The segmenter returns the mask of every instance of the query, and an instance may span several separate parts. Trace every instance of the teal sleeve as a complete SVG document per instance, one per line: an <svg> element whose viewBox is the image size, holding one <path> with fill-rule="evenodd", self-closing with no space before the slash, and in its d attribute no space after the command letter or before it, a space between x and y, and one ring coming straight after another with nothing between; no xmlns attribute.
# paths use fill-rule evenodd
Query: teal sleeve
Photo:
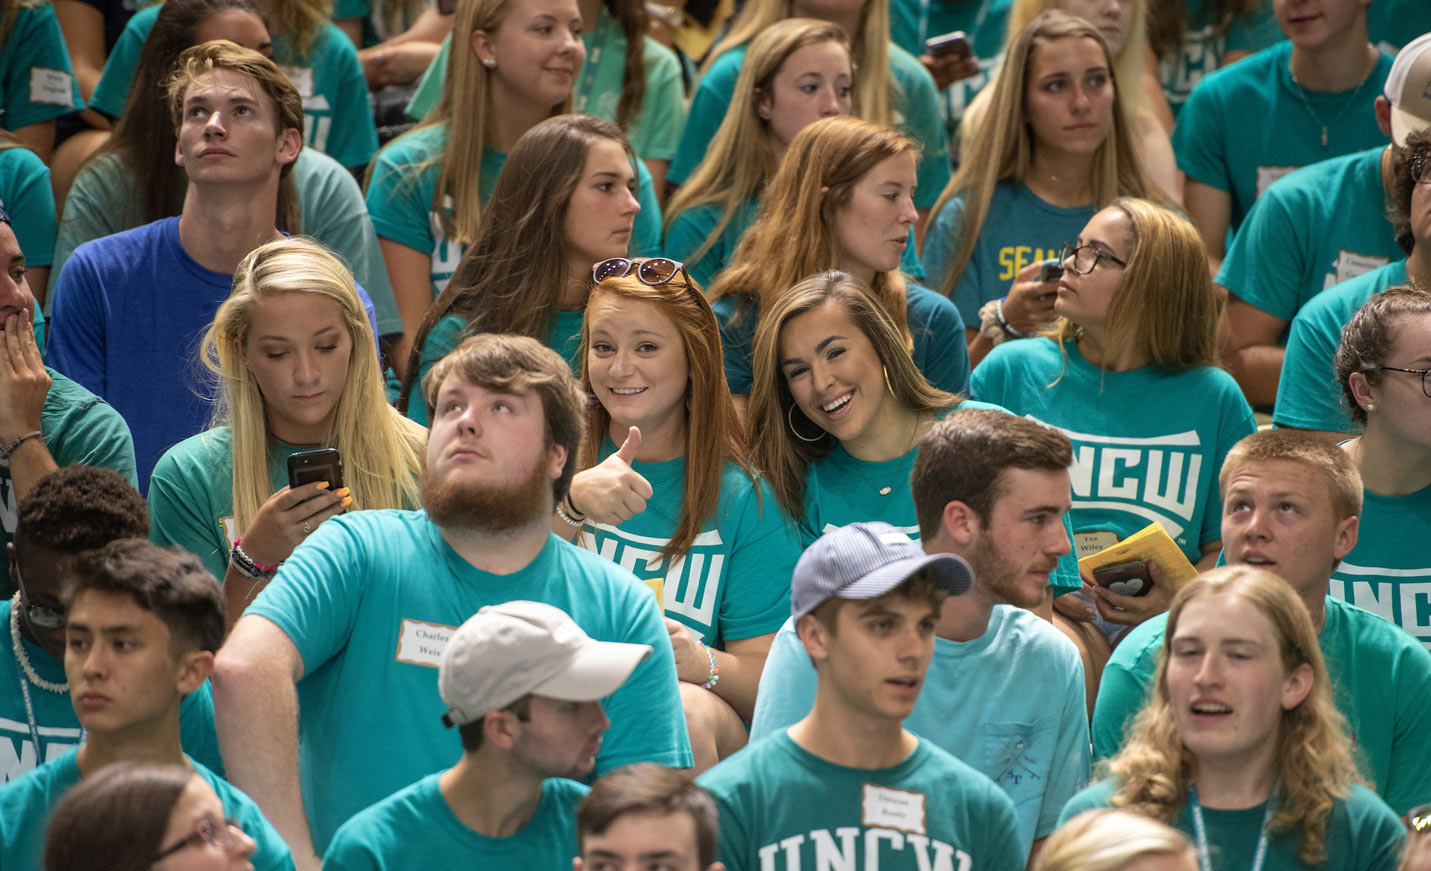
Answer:
<svg viewBox="0 0 1431 871"><path fill-rule="evenodd" d="M641 208L634 221L630 250L632 256L650 256L661 250L661 207L654 190L653 180L643 160L634 160L638 181L637 198Z"/></svg>
<svg viewBox="0 0 1431 871"><path fill-rule="evenodd" d="M750 842L750 837L746 832L745 819L737 802L731 800L736 797L717 793L713 795L718 810L719 824L719 833L717 853L717 860L724 865L725 871L755 871L755 853Z"/></svg>
<svg viewBox="0 0 1431 871"><path fill-rule="evenodd" d="M90 107L116 119L123 113L129 89L144 42L157 17L160 7L156 5L136 12L126 24L119 38L111 49L95 89L90 98Z"/></svg>
<svg viewBox="0 0 1431 871"><path fill-rule="evenodd" d="M892 43L889 47L891 71L899 86L898 110L903 119L899 126L903 132L920 145L921 151L917 176L916 207L920 209L932 208L952 176L952 171L947 128L940 115L938 94L931 75L918 61Z"/></svg>
<svg viewBox="0 0 1431 871"><path fill-rule="evenodd" d="M755 302L743 303L740 295L731 295L717 300L713 305L717 318L721 336L724 367L730 392L734 395L748 395L753 385L753 367L752 362L754 334L758 320L758 311Z"/></svg>
<svg viewBox="0 0 1431 871"><path fill-rule="evenodd" d="M0 53L0 126L13 131L85 108L55 11L48 1L31 5L7 4L14 14L11 32Z"/></svg>
<svg viewBox="0 0 1431 871"><path fill-rule="evenodd" d="M966 395L969 389L970 365L965 335L965 325L957 310L948 298L922 288L910 287L908 295L908 323L914 342L914 360L924 377L934 387L952 393Z"/></svg>
<svg viewBox="0 0 1431 871"><path fill-rule="evenodd" d="M1111 807L1111 799L1115 791L1115 787L1112 781L1100 781L1083 790L1068 801L1059 817L1057 825L1061 827L1075 817L1084 812L1091 810Z"/></svg>
<svg viewBox="0 0 1431 871"><path fill-rule="evenodd" d="M1076 652L1069 651L1073 661L1071 671L1072 679L1067 682L1059 718L1059 732L1053 755L1058 762L1051 768L1049 780L1045 788L1035 833L1035 839L1047 837L1057 828L1060 815L1066 802L1088 784L1091 769L1090 742L1087 714L1084 675L1081 661Z"/></svg>
<svg viewBox="0 0 1431 871"><path fill-rule="evenodd" d="M1194 88L1178 115L1172 137L1178 168L1190 179L1232 195L1234 188L1229 155L1225 153L1222 132L1226 127L1222 105L1216 92L1203 82L1200 87Z"/></svg>
<svg viewBox="0 0 1431 871"><path fill-rule="evenodd" d="M1336 379L1333 361L1339 342L1341 323L1327 323L1327 311L1314 301L1294 318L1288 337L1274 408L1274 423L1279 426L1334 432L1352 433L1357 429L1344 402L1342 389Z"/></svg>
<svg viewBox="0 0 1431 871"><path fill-rule="evenodd" d="M206 680L199 689L185 696L181 704L180 713L181 746L184 753L221 777L225 776L225 770L219 748L214 721L214 708L210 681Z"/></svg>
<svg viewBox="0 0 1431 871"><path fill-rule="evenodd" d="M949 272L955 252L955 234L959 224L962 211L962 199L956 196L946 203L935 217L926 234L921 258L925 268L927 285L939 293L946 293L950 276ZM966 324L970 324L970 319L961 312Z"/></svg>
<svg viewBox="0 0 1431 871"><path fill-rule="evenodd" d="M230 785L227 790L217 790L223 800L226 816L235 820L243 831L255 842L256 848L250 858L254 871L294 871L295 865L288 846L252 800Z"/></svg>
<svg viewBox="0 0 1431 871"><path fill-rule="evenodd" d="M983 840L978 867L999 871L1024 871L1028 861L1019 832L1016 810L1010 797L989 781L988 790L993 805L983 810L994 811L977 820L978 826L974 830Z"/></svg>
<svg viewBox="0 0 1431 871"><path fill-rule="evenodd" d="M463 318L455 315L447 315L437 321L430 330L424 342L423 352L419 364L419 370L410 395L406 416L425 427L430 425L422 387L423 380L434 365L455 348L460 342L467 323Z"/></svg>
<svg viewBox="0 0 1431 871"><path fill-rule="evenodd" d="M444 39L438 52L420 78L415 92L404 112L414 120L422 120L437 104L440 99L445 83L450 52L451 38L450 33Z"/></svg>
<svg viewBox="0 0 1431 871"><path fill-rule="evenodd" d="M1143 675L1141 658L1131 659L1115 655L1105 667L1101 676L1091 723L1092 752L1095 760L1109 759L1120 750L1124 742L1127 728L1145 703L1151 682L1151 671Z"/></svg>
<svg viewBox="0 0 1431 871"><path fill-rule="evenodd" d="M912 226L909 232L908 242L901 257L900 270L908 277L921 284L927 284L927 275L919 255L916 237Z"/></svg>
<svg viewBox="0 0 1431 871"><path fill-rule="evenodd" d="M760 676L754 713L749 732L749 739L751 743L788 727L808 715L814 703L816 683L816 674L808 654L799 639L791 623L787 620L773 640Z"/></svg>
<svg viewBox="0 0 1431 871"><path fill-rule="evenodd" d="M371 10L369 0L336 0L331 17L335 20L359 18L357 19L366 19L369 15Z"/></svg>
<svg viewBox="0 0 1431 871"><path fill-rule="evenodd" d="M669 160L675 155L686 116L684 87L679 62L672 51L649 37L645 37L644 52L646 87L639 116L629 138L635 153L644 160Z"/></svg>
<svg viewBox="0 0 1431 871"><path fill-rule="evenodd" d="M51 265L55 248L56 226L56 208L51 186L49 170L41 159L27 148L8 148L0 151L0 162L4 167L0 174L0 204L12 217L12 226L28 267L42 267Z"/></svg>
<svg viewBox="0 0 1431 871"><path fill-rule="evenodd" d="M1400 650L1391 677L1397 688L1394 697L1397 705L1391 756L1387 781L1378 792L1397 814L1402 814L1417 806L1431 802L1431 779L1426 776L1431 770L1431 742L1424 737L1431 733L1431 692L1426 691L1431 683L1431 655L1425 647L1409 645ZM1420 599L1423 608L1426 601L1424 595Z"/></svg>
<svg viewBox="0 0 1431 871"><path fill-rule="evenodd" d="M191 463L187 471L176 458L175 449L171 449L160 458L151 475L147 497L150 516L150 539L161 546L175 545L199 557L210 572L220 581L224 580L228 561L226 533L207 512L207 495L211 484L200 475L190 474L198 463Z"/></svg>
<svg viewBox="0 0 1431 871"><path fill-rule="evenodd" d="M366 204L376 234L425 254L433 252L435 242L430 218L431 206L430 186L419 183L417 171L404 159L408 152L400 138L378 153L366 197ZM426 170L435 174L435 165Z"/></svg>
<svg viewBox="0 0 1431 871"><path fill-rule="evenodd" d="M668 172L668 180L675 184L683 183L705 157L706 151L729 107L731 97L738 75L743 52L731 51L718 58L702 78L691 103L677 149Z"/></svg>
<svg viewBox="0 0 1431 871"><path fill-rule="evenodd" d="M793 525L788 523L773 492L763 479L758 479L758 484L749 488L740 504L733 506L738 517L731 549L726 588L721 592L719 632L721 643L775 633L790 614L790 581L801 550Z"/></svg>
<svg viewBox="0 0 1431 871"><path fill-rule="evenodd" d="M68 415L66 425L54 438L47 438L47 443L56 462L61 467L76 464L109 468L119 472L134 486L138 486L136 463L132 438L128 425L118 411L102 400L96 400L81 413Z"/></svg>
<svg viewBox="0 0 1431 871"><path fill-rule="evenodd" d="M1305 301L1302 297L1308 274L1322 272L1324 268L1310 269L1304 258L1316 247L1311 241L1300 237L1297 227L1279 195L1281 179L1254 202L1232 239L1216 278L1217 283L1225 287L1235 296L1262 312L1285 322L1291 321Z"/></svg>
<svg viewBox="0 0 1431 871"><path fill-rule="evenodd" d="M53 259L45 308L48 313L53 301L58 281L64 266L75 249L82 243L128 229L122 221L123 205L111 199L98 161L92 161L81 169L65 198L62 217L56 232Z"/></svg>
<svg viewBox="0 0 1431 871"><path fill-rule="evenodd" d="M323 138L312 132L305 136L313 147L330 155L346 167L358 168L367 166L378 147L375 123L366 80L354 44L332 22L325 22L314 47L314 79L322 82L324 92L315 93L312 101L316 104L322 102L323 115L309 115L309 99L305 99L305 120L315 128L320 128L325 120L330 120L331 127Z"/></svg>

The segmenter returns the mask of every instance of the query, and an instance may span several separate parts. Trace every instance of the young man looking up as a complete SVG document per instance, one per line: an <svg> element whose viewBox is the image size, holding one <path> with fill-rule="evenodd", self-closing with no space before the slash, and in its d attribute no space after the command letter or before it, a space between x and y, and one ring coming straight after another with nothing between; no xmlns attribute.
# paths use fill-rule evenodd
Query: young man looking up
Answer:
<svg viewBox="0 0 1431 871"><path fill-rule="evenodd" d="M576 849L572 839L577 804L588 788L570 779L589 776L608 723L599 700L615 692L652 649L646 645L594 641L560 609L538 602L516 601L484 607L455 632L445 649L438 674L438 690L447 709L442 722L458 727L464 752L456 766L429 776L354 816L337 831L324 858L324 871L384 871L388 869L459 867L559 868Z"/></svg>
<svg viewBox="0 0 1431 871"><path fill-rule="evenodd" d="M439 661L450 634L483 606L517 599L544 602L564 610L593 639L647 644L656 650L604 704L612 725L596 759L596 774L638 760L688 768L691 760L668 633L650 589L615 564L551 534L554 506L570 486L586 402L562 357L531 338L487 334L471 337L434 367L423 384L433 421L422 482L423 511L361 511L329 519L301 544L239 621L219 657L214 684L218 732L228 774L257 800L293 849L300 868L315 868L332 835L352 814L450 764L436 686ZM352 727L353 710L364 710L364 728Z"/></svg>
<svg viewBox="0 0 1431 871"><path fill-rule="evenodd" d="M1028 610L1040 604L1052 570L1071 545L1061 520L1070 505L1071 444L1059 431L997 410L956 411L934 425L921 443L912 473L911 487L925 553L954 553L968 561L974 574L970 591L944 602L935 631L934 666L905 727L981 771L1007 792L1019 810L1019 842L1026 856L1054 829L1063 804L1089 780L1088 730L1083 668L1076 648L1060 631ZM778 633L762 675L750 740L784 729L809 713L815 696L813 667L790 620ZM991 717L1000 723L997 729L982 728Z"/></svg>
<svg viewBox="0 0 1431 871"><path fill-rule="evenodd" d="M180 709L183 698L203 685L225 633L224 600L219 584L195 556L138 539L122 539L76 557L67 575L65 667L75 711L89 738L80 747L0 788L0 865L10 871L38 871L47 819L67 790L114 761L139 760L187 765L211 785L224 804L225 811L257 844L252 866L259 871L293 869L292 859L281 839L246 796L182 751L180 739Z"/></svg>
<svg viewBox="0 0 1431 871"><path fill-rule="evenodd" d="M1255 565L1278 574L1296 590L1311 615L1334 690L1334 699L1354 738L1365 778L1399 815L1431 800L1431 743L1424 737L1431 733L1431 654L1409 634L1381 617L1328 595L1330 574L1356 543L1362 500L1362 480L1348 455L1325 439L1297 430L1273 429L1244 438L1227 454L1220 477L1224 501L1222 531L1227 564ZM1120 644L1106 668L1093 718L1094 753L1102 759L1114 755L1122 744L1126 725L1141 707L1151 684L1166 625L1166 615L1160 615L1135 628Z"/></svg>
<svg viewBox="0 0 1431 871"><path fill-rule="evenodd" d="M638 763L616 770L597 781L577 808L578 857L573 860L573 871L644 871L655 867L666 871L724 871L724 866L714 860L718 835L718 812L710 795L680 771L651 763Z"/></svg>
<svg viewBox="0 0 1431 871"><path fill-rule="evenodd" d="M901 725L917 701L934 648L934 632L946 594L967 592L973 580L967 562L951 554L928 555L891 525L875 522L840 527L815 540L798 561L792 582L792 615L799 638L816 667L817 685L813 709L794 725L751 744L697 779L715 797L722 818L719 857L729 871L795 871L839 859L847 867L889 867L1017 871L1026 865L1012 800L986 777Z"/></svg>

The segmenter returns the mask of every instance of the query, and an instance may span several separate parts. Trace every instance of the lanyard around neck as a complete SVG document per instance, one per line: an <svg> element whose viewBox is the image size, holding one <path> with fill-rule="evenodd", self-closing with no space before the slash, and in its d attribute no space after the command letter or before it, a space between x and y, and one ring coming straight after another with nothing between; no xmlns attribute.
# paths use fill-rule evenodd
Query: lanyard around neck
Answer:
<svg viewBox="0 0 1431 871"><path fill-rule="evenodd" d="M1197 796L1197 792L1194 787L1190 792L1189 802L1195 829L1199 865L1200 871L1212 871L1209 848L1201 806ZM1276 803L1275 795L1269 798L1260 829L1258 843L1250 871L1261 871L1264 863L1268 846L1268 831Z"/></svg>
<svg viewBox="0 0 1431 871"><path fill-rule="evenodd" d="M593 94L595 79L600 62L609 18L606 6L603 1L595 29L591 33L591 46L584 61L582 72L575 95L574 110L578 113L586 113L588 104Z"/></svg>

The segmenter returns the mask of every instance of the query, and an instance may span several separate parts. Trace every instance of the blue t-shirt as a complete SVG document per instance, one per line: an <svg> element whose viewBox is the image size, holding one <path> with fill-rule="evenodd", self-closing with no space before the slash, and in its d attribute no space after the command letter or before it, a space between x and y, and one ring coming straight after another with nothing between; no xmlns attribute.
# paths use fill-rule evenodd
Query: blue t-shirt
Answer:
<svg viewBox="0 0 1431 871"><path fill-rule="evenodd" d="M32 4L14 3L14 17L6 42L0 46L0 127L14 131L85 107L55 11L48 1Z"/></svg>
<svg viewBox="0 0 1431 871"><path fill-rule="evenodd" d="M1333 362L1343 328L1357 311L1374 295L1392 286L1405 285L1407 281L1405 260L1398 261L1344 282L1312 298L1297 314L1292 323L1277 392L1273 421L1277 426L1336 432L1354 433L1361 429L1352 420L1334 371Z"/></svg>
<svg viewBox="0 0 1431 871"><path fill-rule="evenodd" d="M206 384L198 357L199 344L221 303L230 297L233 276L206 269L187 254L180 242L177 216L81 244L66 263L55 289L47 351L50 365L111 404L126 420L133 436L140 491L147 492L149 475L161 455L171 446L203 429L209 418L211 386ZM366 292L357 288L372 327L376 316Z"/></svg>
<svg viewBox="0 0 1431 871"><path fill-rule="evenodd" d="M379 145L364 72L351 40L330 22L324 22L317 31L310 55L300 55L292 39L281 33L273 36L274 59L299 91L304 111L304 143L331 156L347 167L366 167ZM90 107L116 118L122 115L142 48L161 8L157 4L134 14L110 53L90 101Z"/></svg>
<svg viewBox="0 0 1431 871"><path fill-rule="evenodd" d="M1387 147L1383 146L1306 166L1274 182L1255 203L1228 248L1216 280L1238 298L1279 319L1291 321L1300 309L1325 289L1403 258L1387 216L1380 160Z"/></svg>
<svg viewBox="0 0 1431 871"><path fill-rule="evenodd" d="M81 782L82 776L77 761L77 750L72 750L0 788L0 865L9 871L39 871L43 854L45 831L54 808L69 790ZM225 817L236 821L245 833L256 842L256 849L250 859L255 871L291 871L295 867L288 847L250 798L192 757L187 757L194 772L212 787L222 803Z"/></svg>
<svg viewBox="0 0 1431 871"><path fill-rule="evenodd" d="M982 871L1021 871L1025 866L1012 802L991 780L923 738L912 752L895 766L881 769L856 769L835 764L806 751L782 731L750 744L696 779L715 799L720 815L718 858L729 871L797 871L820 868L877 869L978 869Z"/></svg>
<svg viewBox="0 0 1431 871"><path fill-rule="evenodd" d="M917 59L896 45L888 46L888 61L895 126L903 134L921 146L915 204L920 209L931 207L952 175L947 133L939 116L933 79ZM693 98L679 145L668 172L668 179L677 185L688 179L705 156L708 148L728 110L747 46L742 44L723 53L702 77Z"/></svg>
<svg viewBox="0 0 1431 871"><path fill-rule="evenodd" d="M1093 205L1070 208L1055 206L1043 201L1025 185L1005 180L995 186L986 216L968 263L950 295L966 326L980 325L979 310L989 300L1005 297L1020 271L1032 263L1059 257L1064 243L1079 236L1096 211ZM962 197L948 201L935 217L926 235L922 257L931 285L942 289L948 284L956 247L961 240Z"/></svg>
<svg viewBox="0 0 1431 871"><path fill-rule="evenodd" d="M788 614L790 582L800 551L799 540L765 479L755 479L733 462L725 463L716 510L683 556L669 563L657 553L667 544L679 524L685 485L685 457L662 462L632 462L632 469L646 479L654 491L645 509L618 526L588 522L577 543L649 581L661 578L665 614L684 625L703 642L721 648L729 641L775 633ZM609 437L603 444L602 460L617 450Z"/></svg>
<svg viewBox="0 0 1431 871"><path fill-rule="evenodd" d="M1231 195L1230 228L1235 233L1254 202L1274 180L1301 166L1386 144L1370 106L1385 82L1393 59L1383 54L1360 87L1334 94L1305 90L1292 80L1290 70L1291 42L1285 41L1205 77L1188 98L1171 136L1179 168L1188 178Z"/></svg>
<svg viewBox="0 0 1431 871"><path fill-rule="evenodd" d="M304 678L298 683L300 768L304 798L315 847L321 853L338 827L361 809L450 764L456 741L440 720L445 709L437 689L438 664L450 634L484 605L516 600L542 601L565 610L593 639L650 644L655 650L603 704L612 723L597 758L596 775L635 761L652 761L675 767L689 767L691 759L668 634L649 589L617 565L553 537L526 567L505 576L479 571L451 549L424 511L369 510L331 518L301 544L245 613L270 620L289 637L304 660ZM367 711L362 729L354 727L354 706Z"/></svg>
<svg viewBox="0 0 1431 871"><path fill-rule="evenodd" d="M912 358L917 368L934 387L951 393L962 394L968 391L970 368L964 330L965 322L948 299L916 284L906 281L906 322L913 340ZM739 294L730 294L712 301L712 307L720 329L724 365L730 390L735 395L749 395L753 384L753 344L759 316L759 304L757 299Z"/></svg>
<svg viewBox="0 0 1431 871"><path fill-rule="evenodd" d="M8 214L27 267L48 267L53 261L57 221L49 168L35 153L24 147L0 147L0 207ZM30 288L34 292L43 293L44 288ZM4 123L0 115L0 127Z"/></svg>
<svg viewBox="0 0 1431 871"><path fill-rule="evenodd" d="M1151 366L1124 372L1105 371L1087 363L1071 340L1063 346L1066 356L1052 339L1039 338L1001 344L993 349L973 374L973 396L1056 427L1071 439L1074 449L1072 524L1076 533L1113 533L1120 541L1157 520L1193 564L1202 557L1201 545L1221 539L1221 503L1218 476L1225 455L1236 442L1257 429L1252 412L1235 381L1222 369L1203 366L1176 372Z"/></svg>
<svg viewBox="0 0 1431 871"><path fill-rule="evenodd" d="M936 637L934 652L919 698L904 726L992 779L1015 802L1021 849L1026 855L1035 840L1051 834L1064 803L1089 781L1089 737L1083 667L1074 645L1048 622L1026 610L1007 605L994 606L985 634L964 643ZM816 672L791 622L787 620L776 636L762 671L750 736L752 742L782 731L807 716L815 701Z"/></svg>
<svg viewBox="0 0 1431 871"><path fill-rule="evenodd" d="M560 778L546 779L535 813L519 830L507 837L490 837L472 830L458 819L439 788L440 773L434 773L355 815L337 831L323 859L323 871L400 871L406 869L477 868L564 871L579 853L576 832L576 806L589 790L584 784Z"/></svg>

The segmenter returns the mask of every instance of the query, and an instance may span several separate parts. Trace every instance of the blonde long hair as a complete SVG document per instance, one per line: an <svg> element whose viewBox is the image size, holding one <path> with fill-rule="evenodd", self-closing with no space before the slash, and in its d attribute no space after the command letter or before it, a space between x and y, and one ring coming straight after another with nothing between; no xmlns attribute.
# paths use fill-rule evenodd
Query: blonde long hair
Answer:
<svg viewBox="0 0 1431 871"><path fill-rule="evenodd" d="M1305 606L1285 580L1267 571L1246 566L1227 566L1204 573L1179 590L1169 610L1162 648L1158 657L1153 696L1134 721L1126 747L1109 762L1109 770L1119 783L1111 805L1136 811L1169 824L1176 819L1196 779L1198 763L1177 732L1167 685L1168 655L1182 612L1191 601L1228 594L1254 608L1271 623L1279 646L1280 662L1286 675L1305 664L1312 670L1312 687L1300 704L1282 713L1276 741L1277 805L1269 828L1284 832L1300 826L1299 857L1311 866L1324 862L1326 829L1335 801L1347 797L1352 786L1360 781L1343 717L1334 705L1329 677L1318 644L1318 637Z"/></svg>
<svg viewBox="0 0 1431 871"><path fill-rule="evenodd" d="M1121 871L1135 859L1157 856L1191 856L1194 847L1184 834L1164 823L1127 811L1108 808L1099 808L1081 813L1063 825L1047 839L1033 871Z"/></svg>
<svg viewBox="0 0 1431 871"><path fill-rule="evenodd" d="M282 0L282 2L268 4L265 9L264 16L274 35L292 39L297 56L306 59L311 57L316 40L324 24L331 20L333 9L333 0ZM335 38L337 34L330 34L330 38Z"/></svg>
<svg viewBox="0 0 1431 871"><path fill-rule="evenodd" d="M768 134L768 122L759 116L758 97L770 94L773 80L791 54L806 46L830 42L840 45L848 56L850 49L847 36L839 26L819 19L790 18L775 22L754 38L743 60L730 105L703 159L690 178L675 191L665 210L666 230L678 214L704 205L716 205L722 212L715 228L694 254L685 259L688 266L696 264L716 243L742 205L755 198L777 170L778 160Z"/></svg>
<svg viewBox="0 0 1431 871"><path fill-rule="evenodd" d="M917 152L917 145L886 126L845 116L814 121L794 137L763 197L758 216L738 245L727 268L715 280L708 294L712 300L735 293L758 301L760 312L770 311L785 292L807 276L838 267L834 225L836 212L850 203L855 184L881 161L908 152ZM871 288L897 326L907 350L914 346L907 325L906 283L899 269L876 274ZM736 317L750 316L744 305Z"/></svg>
<svg viewBox="0 0 1431 871"><path fill-rule="evenodd" d="M310 293L326 297L338 305L352 345L344 385L335 410L332 430L325 444L339 449L343 456L346 487L350 487L354 509L415 507L420 503L417 479L425 450L426 430L387 405L372 332L349 270L321 245L307 238L295 237L268 242L246 256L235 272L232 294L219 308L201 344L202 361L219 383L212 425L229 425L232 439L233 468L232 489L236 527L243 531L274 491L269 472L270 445L265 404L258 385L238 352L249 337L256 309L264 300L288 293Z"/></svg>
<svg viewBox="0 0 1431 871"><path fill-rule="evenodd" d="M899 96L899 86L889 73L890 30L889 23L889 0L866 0L860 32L851 35L855 74L854 103L860 107L861 117L884 124L894 123L894 106ZM792 0L750 0L731 21L726 35L714 45L704 61L701 72L707 72L716 59L727 51L749 43L758 35L781 20L792 17Z"/></svg>
<svg viewBox="0 0 1431 871"><path fill-rule="evenodd" d="M1122 92L1103 34L1082 19L1055 9L1037 15L1011 42L1006 53L1001 73L991 88L989 123L983 123L961 155L961 165L938 199L931 214L937 215L952 198L962 197L963 205L954 257L947 275L930 277L948 294L955 287L971 259L997 183L1006 180L1022 184L1028 177L1035 147L1026 118L1025 97L1033 55L1041 43L1062 39L1087 38L1095 40L1102 49L1116 93ZM1092 183L1096 206L1100 207L1120 195L1164 199L1163 193L1144 174L1129 135L1128 121L1120 98L1112 106L1113 120L1107 137L1095 153Z"/></svg>

